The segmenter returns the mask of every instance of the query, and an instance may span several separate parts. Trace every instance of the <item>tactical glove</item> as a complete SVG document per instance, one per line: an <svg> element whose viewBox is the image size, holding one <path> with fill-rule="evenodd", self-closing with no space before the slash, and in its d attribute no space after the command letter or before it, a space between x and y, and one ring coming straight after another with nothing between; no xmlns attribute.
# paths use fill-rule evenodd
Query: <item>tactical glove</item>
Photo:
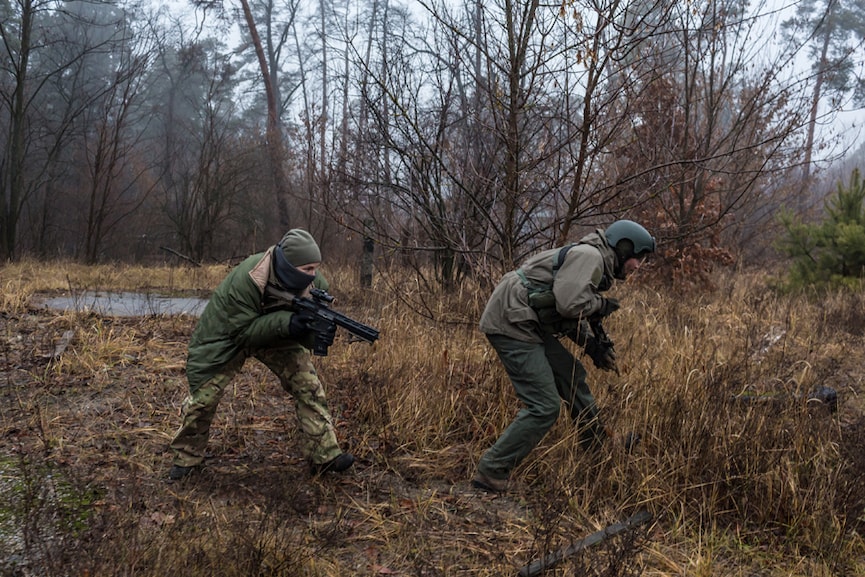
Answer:
<svg viewBox="0 0 865 577"><path fill-rule="evenodd" d="M587 323L581 322L575 326L564 331L563 334L580 347L585 347L589 333Z"/></svg>
<svg viewBox="0 0 865 577"><path fill-rule="evenodd" d="M289 335L293 338L300 338L305 336L311 331L315 316L312 312L304 310L300 310L293 313L289 322Z"/></svg>
<svg viewBox="0 0 865 577"><path fill-rule="evenodd" d="M601 341L590 335L586 341L585 350L586 354L590 357L596 367L608 371L614 371L618 373L618 369L616 361L616 355L612 343L608 341Z"/></svg>
<svg viewBox="0 0 865 577"><path fill-rule="evenodd" d="M601 297L601 305L598 311L597 316L602 318L608 316L621 307L617 299L613 298L607 298Z"/></svg>

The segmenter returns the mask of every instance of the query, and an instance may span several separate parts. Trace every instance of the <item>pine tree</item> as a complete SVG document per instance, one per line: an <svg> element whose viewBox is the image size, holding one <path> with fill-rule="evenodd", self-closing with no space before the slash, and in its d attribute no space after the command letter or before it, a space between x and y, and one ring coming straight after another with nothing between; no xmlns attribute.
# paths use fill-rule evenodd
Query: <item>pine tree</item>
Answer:
<svg viewBox="0 0 865 577"><path fill-rule="evenodd" d="M788 235L781 240L779 248L794 260L787 282L787 288L796 290L809 286L820 288L830 288L843 286L856 287L865 275L865 184L858 169L853 169L848 186L839 181L835 194L827 200L825 205L826 217L822 222L811 224L803 223L790 213L782 214L781 219Z"/></svg>

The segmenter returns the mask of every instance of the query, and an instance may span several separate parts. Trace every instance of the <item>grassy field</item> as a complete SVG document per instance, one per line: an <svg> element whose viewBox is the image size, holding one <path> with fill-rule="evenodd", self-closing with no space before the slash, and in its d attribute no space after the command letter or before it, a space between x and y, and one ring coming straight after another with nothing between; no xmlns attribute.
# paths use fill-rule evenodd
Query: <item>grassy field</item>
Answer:
<svg viewBox="0 0 865 577"><path fill-rule="evenodd" d="M298 451L292 400L262 366L250 360L222 401L209 447L212 455L201 470L179 484L165 481L171 458L166 446L179 424L179 408L185 394L185 346L196 320L189 317L104 318L92 314L51 312L35 307L36 295L74 291L127 289L164 294L207 294L227 272L227 268L143 268L24 263L0 267L0 552L0 575L79 576L487 576L516 575L525 565L644 509L652 521L563 560L542 575L751 576L865 576L865 449L865 292L814 297L778 295L768 289L768 278L742 273L720 278L715 293L678 296L633 283L612 290L623 306L606 325L620 355L621 375L599 372L588 364L590 383L615 438L597 454L584 453L564 416L517 471L508 494L493 497L468 485L478 459L520 408L495 354L475 327L487 293L471 285L450 296L423 289L404 275L379 274L374 292L360 292L350 270L328 270L337 309L382 331L377 344L350 343L342 332L328 355L317 362L344 447L359 457L351 474L311 478ZM837 412L807 396L822 385L838 391ZM639 432L644 441L629 455L620 441L629 430ZM64 334L74 335L62 353L56 348Z"/></svg>

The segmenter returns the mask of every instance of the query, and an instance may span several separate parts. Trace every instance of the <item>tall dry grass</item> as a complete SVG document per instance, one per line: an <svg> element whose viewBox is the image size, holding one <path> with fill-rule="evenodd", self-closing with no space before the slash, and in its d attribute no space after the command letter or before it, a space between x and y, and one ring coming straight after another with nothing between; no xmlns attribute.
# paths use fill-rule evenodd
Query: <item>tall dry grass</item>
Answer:
<svg viewBox="0 0 865 577"><path fill-rule="evenodd" d="M589 369L590 383L614 437L599 453L584 453L564 417L513 475L513 488L506 497L492 498L467 487L477 461L520 408L492 349L475 327L487 294L469 281L455 294L445 294L402 271L379 271L373 290L360 290L350 269L327 270L338 309L382 331L374 347L341 339L318 364L344 444L361 459L353 476L311 483L285 456L295 433L277 386L261 367L251 363L222 405L211 444L220 456L195 485L163 485L168 459L163 448L178 423L176 412L182 395L184 346L195 319L156 317L127 323L75 313L29 317L28 304L37 292L76 290L210 291L227 269L148 269L27 263L0 268L6 344L3 386L15 403L2 411L3 471L44 477L45 467L58 468L82 487L100 491L100 505L84 504L88 528L77 536L55 529L91 553L73 566L117 574L264 575L510 575L528 561L644 507L655 515L650 529L613 540L548 572L553 575L865 575L860 529L865 500L863 439L863 292L786 296L771 292L766 275L739 272L719 279L715 293L683 296L629 282L613 290L624 306L606 323L620 356L621 375ZM64 330L75 330L75 344L56 360L35 363ZM840 400L836 414L806 396L819 385L835 388ZM643 442L629 454L621 439L630 430L640 434ZM20 440L17 431L31 427L38 442ZM13 367L18 358L30 366L24 376Z"/></svg>

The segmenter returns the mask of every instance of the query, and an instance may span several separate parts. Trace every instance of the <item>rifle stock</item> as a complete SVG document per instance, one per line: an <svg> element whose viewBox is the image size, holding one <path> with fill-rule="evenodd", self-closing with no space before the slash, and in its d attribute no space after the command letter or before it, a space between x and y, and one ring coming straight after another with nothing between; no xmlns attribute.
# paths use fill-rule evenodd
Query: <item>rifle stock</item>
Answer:
<svg viewBox="0 0 865 577"><path fill-rule="evenodd" d="M379 336L378 330L353 319L330 308L330 304L334 297L325 291L318 289L312 289L309 297L294 297L292 303L295 310L304 310L314 314L315 320L312 325L312 329L316 333L313 351L316 356L326 356L329 348L333 341L337 326L341 327L365 342L373 343Z"/></svg>

